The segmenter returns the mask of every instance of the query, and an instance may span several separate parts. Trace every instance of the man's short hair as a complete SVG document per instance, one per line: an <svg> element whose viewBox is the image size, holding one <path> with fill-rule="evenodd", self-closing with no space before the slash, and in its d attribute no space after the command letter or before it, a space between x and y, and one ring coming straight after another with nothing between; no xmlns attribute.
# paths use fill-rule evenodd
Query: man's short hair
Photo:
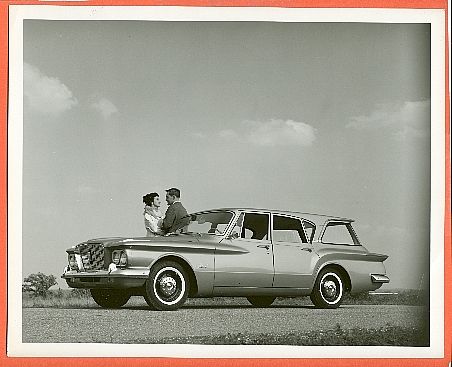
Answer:
<svg viewBox="0 0 452 367"><path fill-rule="evenodd" d="M175 188L169 188L171 189L167 189L166 192L171 196L175 196L179 199L181 194L179 189Z"/></svg>

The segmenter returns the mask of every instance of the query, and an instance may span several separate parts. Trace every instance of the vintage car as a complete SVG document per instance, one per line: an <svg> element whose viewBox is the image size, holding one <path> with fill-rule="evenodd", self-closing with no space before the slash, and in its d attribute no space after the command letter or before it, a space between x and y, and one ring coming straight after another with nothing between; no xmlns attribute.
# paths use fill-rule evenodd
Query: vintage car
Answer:
<svg viewBox="0 0 452 367"><path fill-rule="evenodd" d="M106 238L89 240L67 250L69 262L62 275L69 287L90 289L91 295L97 304L106 308L118 308L124 305L131 296L143 296L149 306L157 310L175 310L182 306L188 297L246 297L251 304L258 307L269 307L277 297L310 296L314 305L320 308L337 308L342 302L345 292L357 293L375 290L389 281L383 262L387 259L386 255L369 252L360 242L352 226L353 220L339 217L262 209L230 208L204 211L192 214L190 224L179 233L153 237L119 238Z"/></svg>

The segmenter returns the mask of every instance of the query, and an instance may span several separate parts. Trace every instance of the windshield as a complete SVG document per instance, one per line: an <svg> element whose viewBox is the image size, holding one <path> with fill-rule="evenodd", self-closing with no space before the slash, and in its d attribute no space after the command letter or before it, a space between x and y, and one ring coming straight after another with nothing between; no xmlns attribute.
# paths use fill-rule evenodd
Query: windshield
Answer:
<svg viewBox="0 0 452 367"><path fill-rule="evenodd" d="M188 227L187 232L201 233L208 234L217 234L222 235L226 230L233 216L233 212L219 211L217 212L208 212L191 214L191 221Z"/></svg>

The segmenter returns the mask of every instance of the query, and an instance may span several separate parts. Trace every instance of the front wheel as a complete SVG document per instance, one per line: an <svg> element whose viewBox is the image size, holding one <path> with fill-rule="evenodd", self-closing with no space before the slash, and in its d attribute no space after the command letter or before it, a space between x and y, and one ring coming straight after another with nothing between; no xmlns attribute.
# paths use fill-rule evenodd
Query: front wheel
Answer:
<svg viewBox="0 0 452 367"><path fill-rule="evenodd" d="M336 270L332 269L324 269L319 274L314 285L314 288L310 296L311 300L317 308L335 308L339 307L343 300L344 294L344 284L343 280L341 276Z"/></svg>
<svg viewBox="0 0 452 367"><path fill-rule="evenodd" d="M98 305L104 308L119 308L127 303L130 298L130 294L126 292L121 290L111 289L90 289L91 296Z"/></svg>
<svg viewBox="0 0 452 367"><path fill-rule="evenodd" d="M188 296L189 288L188 277L182 266L176 262L170 261L163 261L153 266L150 272L149 277L145 284L145 290L144 297L149 306L153 309L160 310L175 310L182 306Z"/></svg>
<svg viewBox="0 0 452 367"><path fill-rule="evenodd" d="M276 297L266 296L253 296L251 297L247 297L247 299L253 306L258 307L267 307L271 305L274 302L275 298Z"/></svg>

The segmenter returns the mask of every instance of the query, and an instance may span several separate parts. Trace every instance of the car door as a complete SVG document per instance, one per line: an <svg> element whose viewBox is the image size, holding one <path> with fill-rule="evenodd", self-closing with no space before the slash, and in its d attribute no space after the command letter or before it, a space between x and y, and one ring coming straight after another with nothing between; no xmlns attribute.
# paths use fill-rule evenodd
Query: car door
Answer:
<svg viewBox="0 0 452 367"><path fill-rule="evenodd" d="M272 238L274 254L274 265L275 271L273 287L309 288L312 281L312 275L315 264L319 257L315 252L312 245L308 240L300 218L284 215L274 214L272 220ZM310 227L310 231L312 231L312 223L307 222ZM308 238L312 238L311 234Z"/></svg>
<svg viewBox="0 0 452 367"><path fill-rule="evenodd" d="M241 214L237 221L231 238L223 240L217 248L215 255L215 276L214 287L240 287L263 288L272 287L274 270L273 269L273 255L272 244L270 238L270 213L260 212L247 212Z"/></svg>

